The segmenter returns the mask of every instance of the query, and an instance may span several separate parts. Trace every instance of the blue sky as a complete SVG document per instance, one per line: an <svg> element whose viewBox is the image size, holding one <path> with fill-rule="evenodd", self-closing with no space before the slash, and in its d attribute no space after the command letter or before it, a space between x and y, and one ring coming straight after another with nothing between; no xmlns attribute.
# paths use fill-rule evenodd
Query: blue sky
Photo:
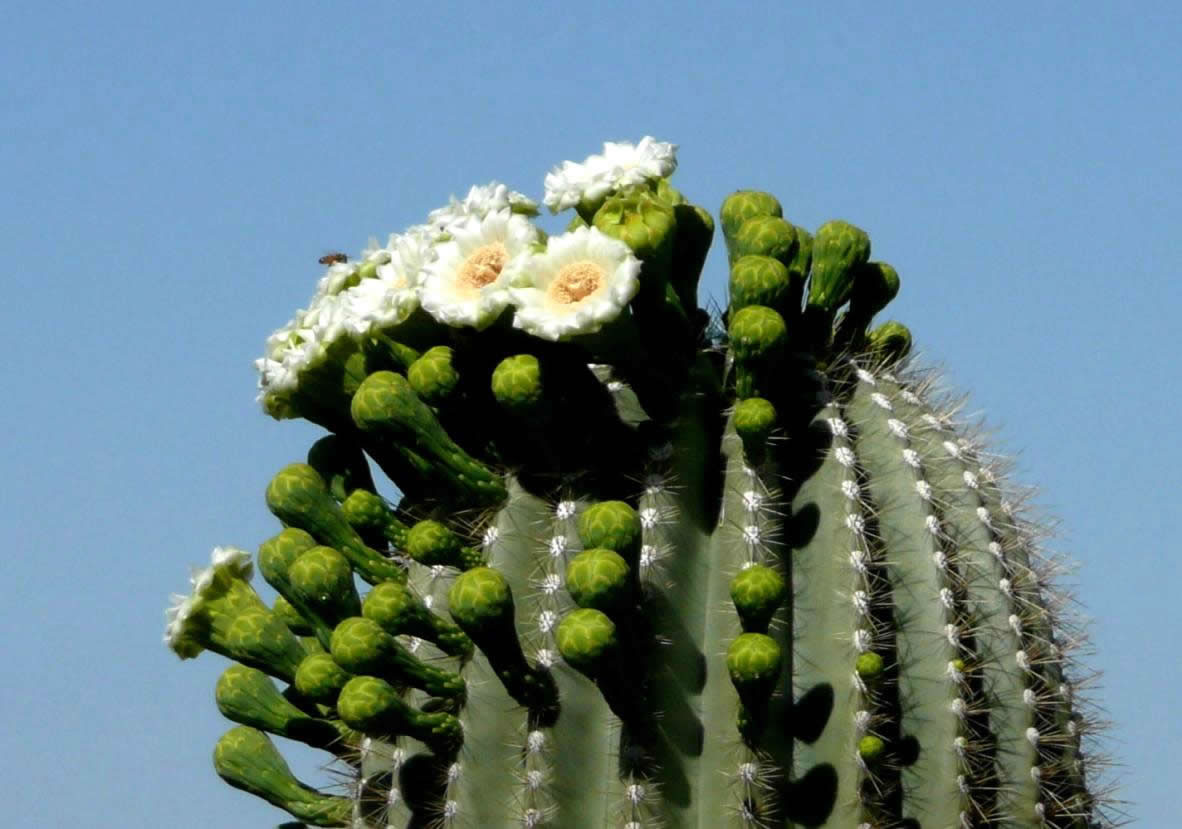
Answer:
<svg viewBox="0 0 1182 829"><path fill-rule="evenodd" d="M10 274L0 319L8 336L0 525L8 541L7 598L0 605L4 668L0 763L7 826L272 826L282 813L217 781L208 754L224 726L212 703L212 683L225 664L213 654L183 665L159 643L166 600L216 543L252 547L275 530L261 495L272 472L302 454L317 430L259 414L251 365L267 334L307 300L321 271L316 257L403 228L469 185L499 179L538 198L550 166L597 151L603 141L655 136L681 145L677 186L713 210L733 188L756 187L777 193L791 221L810 228L840 216L870 231L876 256L896 265L904 286L891 314L909 324L919 346L986 417L1061 530L1055 544L1080 564L1071 580L1094 622L1095 667L1106 672L1098 696L1114 723L1108 735L1134 815L1149 827L1176 823L1170 759L1182 751L1182 727L1173 700L1182 677L1172 640L1181 623L1175 529L1180 481L1176 323L1180 300L1182 8L1174 3L998 3L985 12L960 4L709 4L693 11L684 3L515 4L515 11L473 3L338 2L147 4L117 1L16 5L8 10L0 92L0 249ZM725 276L715 255L703 288L718 297ZM314 776L315 759L295 754L297 771Z"/></svg>

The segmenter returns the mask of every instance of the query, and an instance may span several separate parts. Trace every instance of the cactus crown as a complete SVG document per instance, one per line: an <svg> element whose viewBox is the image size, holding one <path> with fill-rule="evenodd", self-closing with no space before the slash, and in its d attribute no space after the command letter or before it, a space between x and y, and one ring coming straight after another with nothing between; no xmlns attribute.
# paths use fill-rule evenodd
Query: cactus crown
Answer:
<svg viewBox="0 0 1182 829"><path fill-rule="evenodd" d="M1052 593L1033 527L995 464L945 407L931 377L910 366L911 333L899 322L873 323L900 288L895 268L871 259L869 235L846 221L829 221L812 233L791 224L773 195L741 189L724 200L719 219L730 265L729 308L717 319L697 307L697 288L715 221L670 185L677 148L648 138L555 168L546 179L546 206L577 213L569 231L549 237L531 222L538 206L497 182L473 191L352 262L332 262L309 307L271 337L258 364L262 407L275 418L307 418L330 433L269 483L265 500L284 528L258 548L259 572L281 597L269 608L252 588L250 555L224 547L170 611L166 641L183 658L210 649L234 661L217 685L218 708L237 725L217 743L214 767L223 778L313 826L392 827L965 827L1109 825L1070 645L1079 637ZM297 739L329 752L351 781L343 792L322 792L294 779L267 734ZM389 502L368 472L371 460L401 493Z"/></svg>

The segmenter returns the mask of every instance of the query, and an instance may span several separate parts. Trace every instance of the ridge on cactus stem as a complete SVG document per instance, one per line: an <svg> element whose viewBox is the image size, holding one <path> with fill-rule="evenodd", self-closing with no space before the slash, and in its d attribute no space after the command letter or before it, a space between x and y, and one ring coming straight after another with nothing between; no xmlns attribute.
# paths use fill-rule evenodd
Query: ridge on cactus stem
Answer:
<svg viewBox="0 0 1182 829"><path fill-rule="evenodd" d="M870 233L842 219L811 230L793 224L775 195L751 188L732 191L717 213L729 282L725 312L711 317L696 295L716 219L671 183L678 147L648 136L551 169L540 202L554 212L573 211L567 231L548 237L535 223L538 203L498 182L476 187L359 254L331 258L308 306L267 339L258 366L262 409L276 419L306 418L327 433L275 474L261 496L281 526L251 554L221 546L167 611L165 641L183 660L209 650L231 661L215 686L215 705L235 726L215 743L215 773L312 827L471 829L654 829L1115 827L1077 645L1083 640L1020 493L914 354L911 329L881 316L901 287L896 268L871 258ZM320 750L343 786L322 791L294 777L271 737L277 735ZM254 566L279 597L268 607L252 586Z"/></svg>

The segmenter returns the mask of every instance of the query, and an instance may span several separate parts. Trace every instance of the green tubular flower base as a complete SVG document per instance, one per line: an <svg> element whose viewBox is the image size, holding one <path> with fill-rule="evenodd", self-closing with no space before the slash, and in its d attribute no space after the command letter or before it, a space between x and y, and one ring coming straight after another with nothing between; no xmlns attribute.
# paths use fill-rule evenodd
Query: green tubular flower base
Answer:
<svg viewBox="0 0 1182 829"><path fill-rule="evenodd" d="M279 668L221 642L208 607L173 611L218 652L241 661L219 682L218 705L239 727L218 745L218 773L310 824L368 829L602 829L755 829L759 827L1074 827L1111 826L1089 776L1090 748L1068 644L1077 638L1042 574L1036 539L995 468L932 391L932 379L907 365L911 334L899 323L869 328L899 287L891 266L869 261L869 236L847 222L828 222L813 235L785 220L776 198L742 190L726 200L719 221L730 253L732 307L689 348L678 334L656 348L651 329L627 360L664 384L635 390L619 380L629 374L590 341L544 343L504 324L415 342L421 356L397 372L377 369L352 385L352 420L273 480L266 501L286 528L259 548L259 571L286 599L268 624L315 633L324 648L290 646ZM646 189L583 203L584 219L629 242L684 306L698 280L713 222L664 180ZM354 782L347 801L314 792L291 777L263 732L302 740L331 752ZM391 507L374 486L359 445L374 459L401 458L427 486ZM263 612L244 599L214 620L228 629L231 610L252 620ZM651 325L660 297L647 287L637 325ZM353 575L374 585L361 601ZM260 670L293 684L281 691Z"/></svg>

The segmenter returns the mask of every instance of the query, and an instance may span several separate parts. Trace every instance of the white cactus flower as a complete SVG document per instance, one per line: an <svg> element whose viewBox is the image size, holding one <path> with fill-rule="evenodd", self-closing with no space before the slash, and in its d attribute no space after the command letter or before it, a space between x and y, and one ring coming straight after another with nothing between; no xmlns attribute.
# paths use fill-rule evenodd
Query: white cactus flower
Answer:
<svg viewBox="0 0 1182 829"><path fill-rule="evenodd" d="M512 300L517 307L513 325L541 338L553 341L598 331L621 313L638 291L641 264L626 245L594 228L583 227L549 239L544 252L527 257L520 265L515 286L510 289Z"/></svg>
<svg viewBox="0 0 1182 829"><path fill-rule="evenodd" d="M583 202L596 202L613 192L642 184L650 180L670 176L676 168L676 145L645 136L636 144L625 142L605 142L603 154L591 155L581 163L566 161L551 171L545 178L544 204L556 213Z"/></svg>
<svg viewBox="0 0 1182 829"><path fill-rule="evenodd" d="M165 611L166 627L163 641L183 659L196 657L205 649L188 634L189 623L205 599L215 593L227 595L233 592L240 603L261 604L253 590L247 586L245 592L233 583L240 582L244 587L254 573L251 556L248 552L232 547L216 547L212 550L210 567L191 572L190 581L193 589L187 597L176 593L171 596L171 605Z"/></svg>
<svg viewBox="0 0 1182 829"><path fill-rule="evenodd" d="M521 193L509 189L506 185L494 180L487 185L471 187L466 196L461 201L452 196L448 205L432 211L428 217L428 225L438 231L449 232L449 226L473 216L481 220L490 213L507 210L515 214L526 216L535 216L538 212L538 204Z"/></svg>
<svg viewBox="0 0 1182 829"><path fill-rule="evenodd" d="M436 257L423 268L421 286L422 307L437 320L450 326L483 328L495 321L510 302L509 286L515 271L531 252L531 246L539 239L539 232L529 220L505 209L488 213L482 219L472 215L451 225L449 231L452 239L436 244Z"/></svg>

